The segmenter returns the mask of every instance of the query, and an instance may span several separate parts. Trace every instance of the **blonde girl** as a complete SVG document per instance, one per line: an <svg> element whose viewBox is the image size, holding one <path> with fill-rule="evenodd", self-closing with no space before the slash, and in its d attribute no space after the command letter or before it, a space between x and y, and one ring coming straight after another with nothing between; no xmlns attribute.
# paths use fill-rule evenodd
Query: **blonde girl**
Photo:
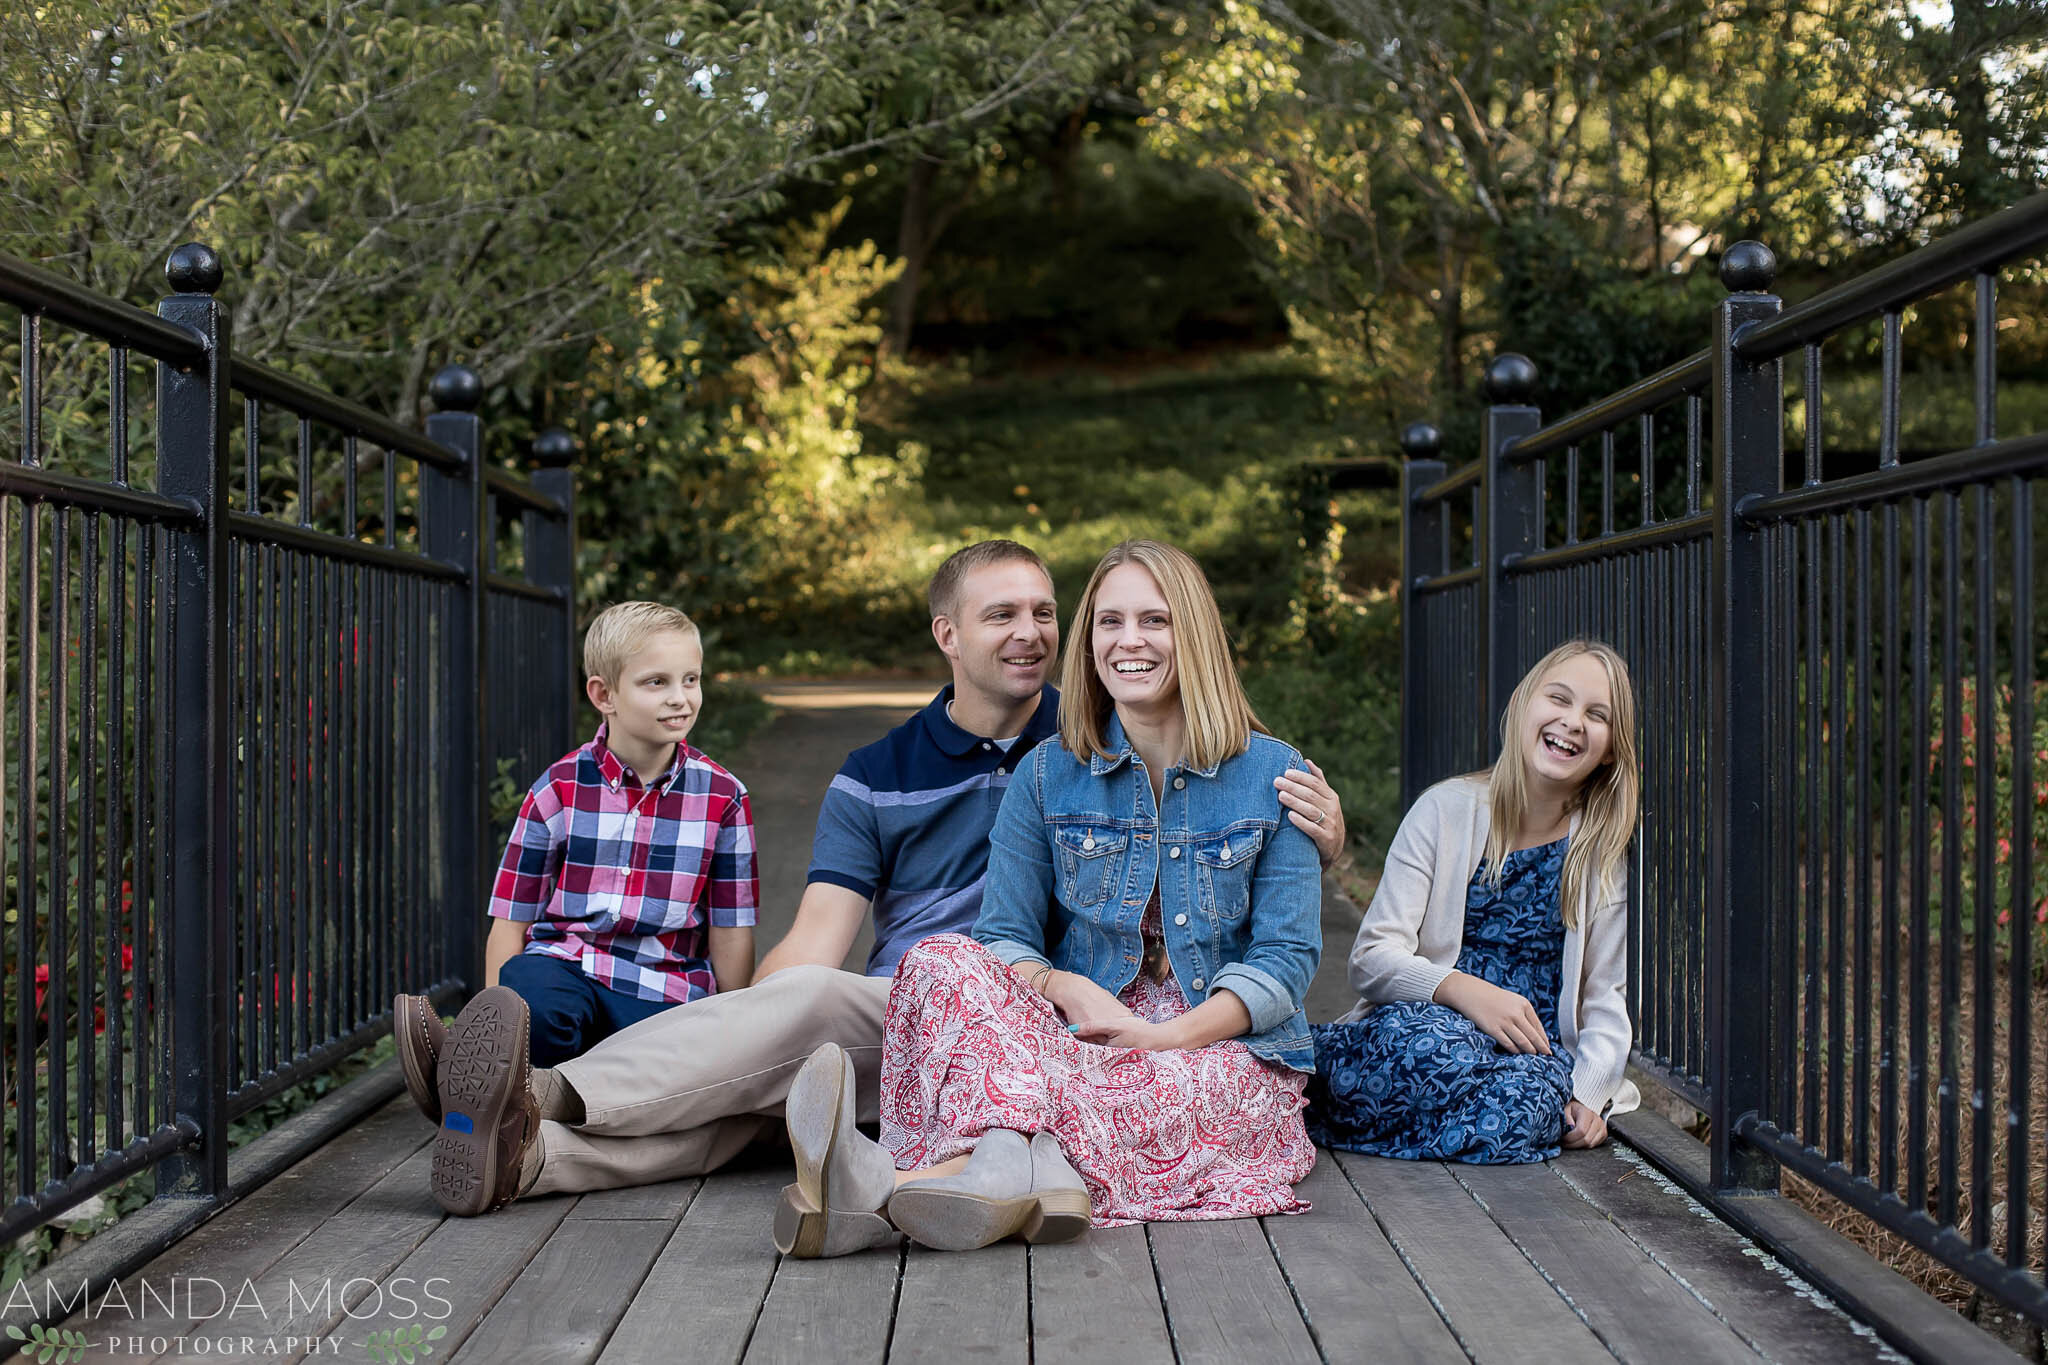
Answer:
<svg viewBox="0 0 2048 1365"><path fill-rule="evenodd" d="M1342 1020L1314 1028L1318 1073L1309 1088L1308 1131L1324 1145L1388 1157L1504 1164L1545 1160L1564 1147L1592 1147L1607 1140L1606 1115L1634 1108L1639 1096L1623 1074L1632 1034L1626 1010L1626 851L1635 831L1638 791L1635 704L1626 666L1611 647L1576 639L1550 652L1519 682L1502 720L1502 752L1491 770L1448 780L1426 791L1402 821L1349 959L1349 980L1362 998Z"/></svg>

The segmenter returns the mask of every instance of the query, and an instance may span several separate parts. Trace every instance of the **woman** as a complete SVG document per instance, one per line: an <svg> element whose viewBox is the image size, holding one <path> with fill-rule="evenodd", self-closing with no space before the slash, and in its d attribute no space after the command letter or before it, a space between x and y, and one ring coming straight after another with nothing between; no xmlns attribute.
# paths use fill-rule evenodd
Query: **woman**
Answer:
<svg viewBox="0 0 2048 1365"><path fill-rule="evenodd" d="M1258 724L1232 666L1219 612L1198 565L1179 549L1142 539L1114 547L1096 567L1076 614L1063 664L1060 743L1042 745L1017 766L994 826L987 888L973 938L944 934L914 946L898 968L888 1013L881 1081L882 1138L904 1171L885 1170L887 1155L852 1132L852 1072L838 1048L820 1049L793 1087L787 1111L800 1174L778 1217L778 1243L801 1254L833 1254L873 1240L842 1231L864 1217L871 1233L890 1223L927 1246L962 1250L1018 1233L1039 1241L1077 1236L1088 1225L1263 1216L1305 1209L1293 1190L1315 1158L1302 1123L1303 1090L1315 1062L1301 1003L1321 953L1318 855L1275 798L1274 778L1303 761Z"/></svg>
<svg viewBox="0 0 2048 1365"><path fill-rule="evenodd" d="M1426 791L1401 823L1350 958L1350 979L1362 1000L1343 1020L1314 1029L1320 1073L1310 1087L1309 1128L1324 1145L1386 1157L1505 1164L1539 1161L1606 1141L1606 1116L1634 1108L1638 1098L1624 1071L1632 1037L1626 1006L1626 853L1636 825L1638 783L1633 692L1624 662L1605 644L1580 639L1558 647L1535 665L1516 688L1503 715L1501 753L1492 771L1451 779Z"/></svg>

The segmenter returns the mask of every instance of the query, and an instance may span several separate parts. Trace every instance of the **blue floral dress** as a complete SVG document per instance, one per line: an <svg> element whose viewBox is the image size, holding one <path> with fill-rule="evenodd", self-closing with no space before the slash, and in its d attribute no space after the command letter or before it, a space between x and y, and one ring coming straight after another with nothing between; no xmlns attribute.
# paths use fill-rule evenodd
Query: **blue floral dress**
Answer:
<svg viewBox="0 0 2048 1365"><path fill-rule="evenodd" d="M1556 1019L1564 930L1559 909L1559 886L1568 839L1509 853L1499 887L1490 886L1480 870L1469 883L1458 969L1524 996L1533 1004L1553 1047L1552 1055L1508 1053L1458 1010L1431 1002L1392 1002L1379 1005L1361 1020L1313 1027L1318 1072L1308 1085L1307 1131L1318 1144L1384 1157L1507 1164L1541 1161L1558 1156L1573 1062L1560 1037Z"/></svg>

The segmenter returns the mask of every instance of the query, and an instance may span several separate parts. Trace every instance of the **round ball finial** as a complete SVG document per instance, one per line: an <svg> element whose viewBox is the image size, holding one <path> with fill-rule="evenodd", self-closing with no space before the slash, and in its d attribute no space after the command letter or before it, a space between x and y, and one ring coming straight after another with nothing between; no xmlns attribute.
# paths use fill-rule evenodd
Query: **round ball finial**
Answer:
<svg viewBox="0 0 2048 1365"><path fill-rule="evenodd" d="M549 468L566 467L574 461L577 451L577 444L574 437L565 429L555 426L544 429L536 436L533 446L533 455L537 464Z"/></svg>
<svg viewBox="0 0 2048 1365"><path fill-rule="evenodd" d="M166 276L172 288L181 293L215 294L224 279L223 265L219 256L213 249L201 243L187 242L173 249L166 262Z"/></svg>
<svg viewBox="0 0 2048 1365"><path fill-rule="evenodd" d="M1521 353L1507 352L1499 355L1487 366L1482 387L1484 395L1490 403L1498 405L1527 405L1534 396L1539 376L1535 364Z"/></svg>
<svg viewBox="0 0 2048 1365"><path fill-rule="evenodd" d="M1441 430L1433 424L1426 422L1416 422L1405 428L1400 437L1400 447L1405 458L1417 460L1429 460L1438 458L1441 454L1443 438Z"/></svg>
<svg viewBox="0 0 2048 1365"><path fill-rule="evenodd" d="M1774 282L1777 266L1775 254L1763 243L1746 239L1732 244L1723 254L1719 267L1719 278L1730 292L1768 292Z"/></svg>
<svg viewBox="0 0 2048 1365"><path fill-rule="evenodd" d="M437 371L430 382L429 393L437 409L442 411L471 412L479 406L482 396L482 383L478 372L462 364L450 364Z"/></svg>

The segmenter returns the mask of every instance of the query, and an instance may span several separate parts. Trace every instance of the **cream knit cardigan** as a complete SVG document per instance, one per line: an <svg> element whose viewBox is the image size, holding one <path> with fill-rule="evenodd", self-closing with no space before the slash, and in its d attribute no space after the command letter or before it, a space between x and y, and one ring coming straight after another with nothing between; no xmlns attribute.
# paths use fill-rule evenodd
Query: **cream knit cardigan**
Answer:
<svg viewBox="0 0 2048 1365"><path fill-rule="evenodd" d="M1460 776L1426 790L1404 818L1389 849L1382 877L1350 952L1347 977L1362 999L1340 1022L1359 1019L1379 1002L1428 1001L1459 959L1468 885L1484 854L1491 819L1486 779ZM1624 1074L1633 1036L1626 1005L1627 896L1624 872L1604 904L1591 904L1596 888L1589 888L1577 928L1566 930L1557 1016L1561 1038L1574 1055L1573 1096L1596 1113L1625 1113L1639 1106L1640 1094Z"/></svg>

